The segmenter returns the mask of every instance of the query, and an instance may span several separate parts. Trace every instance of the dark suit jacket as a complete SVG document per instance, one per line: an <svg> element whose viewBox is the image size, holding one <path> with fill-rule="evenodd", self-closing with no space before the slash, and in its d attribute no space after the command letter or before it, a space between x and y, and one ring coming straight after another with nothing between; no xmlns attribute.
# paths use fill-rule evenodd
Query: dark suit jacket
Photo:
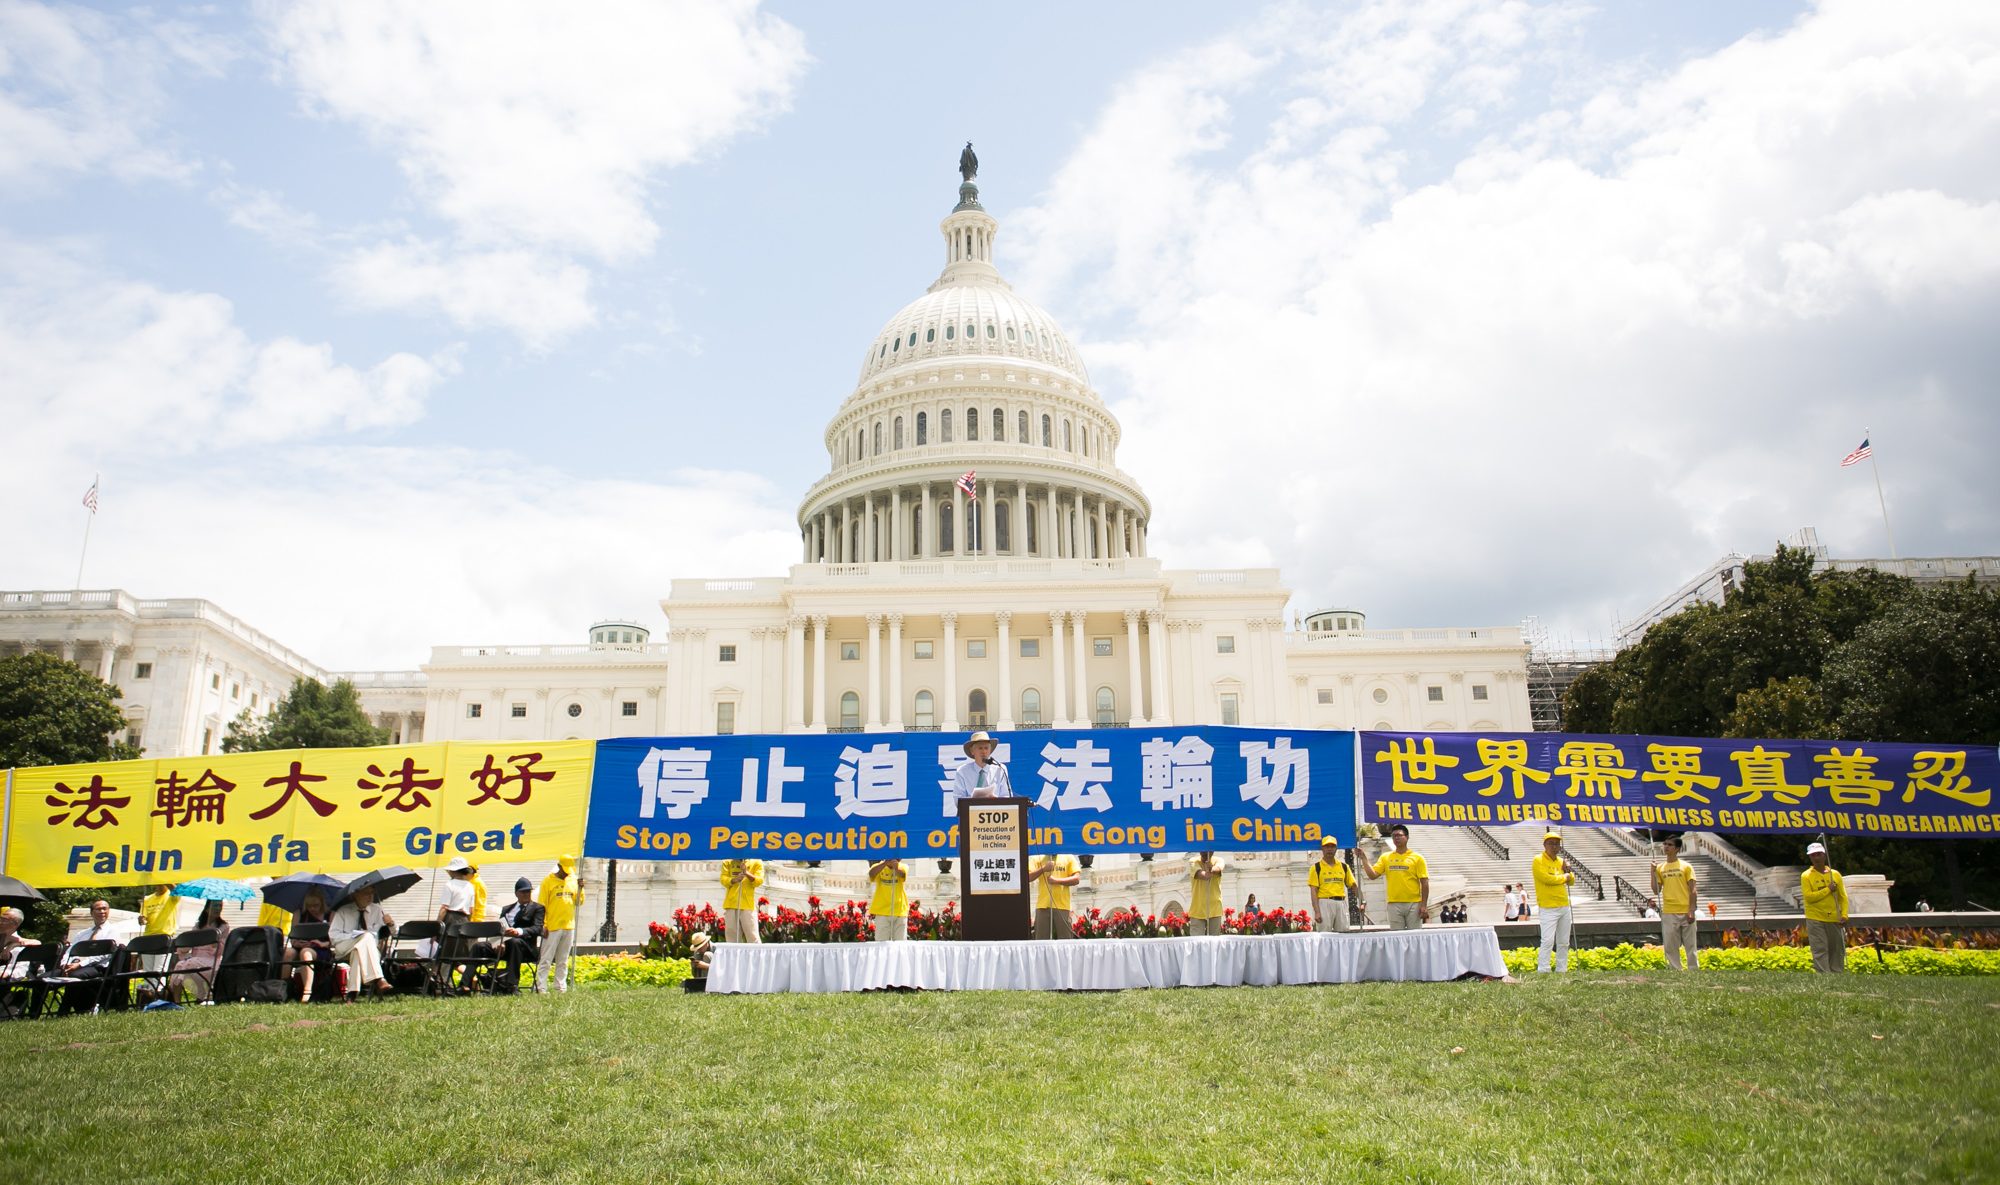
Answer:
<svg viewBox="0 0 2000 1185"><path fill-rule="evenodd" d="M544 935L545 906L533 900L523 905L517 901L510 903L500 911L500 920L504 928L516 928L522 931L519 940L538 948L539 941Z"/></svg>

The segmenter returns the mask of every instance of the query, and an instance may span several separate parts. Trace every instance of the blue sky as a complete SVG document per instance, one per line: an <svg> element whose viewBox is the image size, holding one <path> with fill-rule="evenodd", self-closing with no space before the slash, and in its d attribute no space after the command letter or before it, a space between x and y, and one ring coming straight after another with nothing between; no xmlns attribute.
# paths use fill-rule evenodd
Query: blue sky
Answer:
<svg viewBox="0 0 2000 1185"><path fill-rule="evenodd" d="M0 411L15 449L0 478L11 513L0 587L62 588L74 580L84 486L104 473L85 585L214 600L328 666L412 667L433 643L571 641L601 615L651 622L672 577L777 573L794 560L795 499L825 470L820 435L881 323L934 279L959 144L976 141L1003 272L1070 328L1127 435L1119 458L1155 501L1154 549L1176 566L1278 565L1307 608L1359 604L1377 625L1506 625L1533 613L1575 638L1603 635L1725 551L1755 552L1808 523L1841 555L1885 551L1872 483L1837 460L1873 427L1904 554L1995 554L1996 485L1985 477L2000 279L2000 18L1991 4L1681 4L1022 5L999 20L923 5L610 4L562 14L507 4L86 7L0 1Z"/></svg>

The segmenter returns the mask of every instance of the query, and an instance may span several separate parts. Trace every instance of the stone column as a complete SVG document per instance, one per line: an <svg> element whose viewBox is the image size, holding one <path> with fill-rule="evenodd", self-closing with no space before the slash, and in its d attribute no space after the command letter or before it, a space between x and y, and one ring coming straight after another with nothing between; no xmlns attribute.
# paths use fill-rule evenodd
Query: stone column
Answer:
<svg viewBox="0 0 2000 1185"><path fill-rule="evenodd" d="M1077 610L1069 614L1074 646L1075 660L1073 668L1074 690L1073 717L1079 726L1086 726L1092 717L1088 691L1087 669L1088 641L1085 635L1085 611Z"/></svg>
<svg viewBox="0 0 2000 1185"><path fill-rule="evenodd" d="M1150 722L1156 726L1166 726L1172 722L1171 683L1167 669L1167 655L1164 633L1164 613L1157 609L1146 610L1149 656L1151 661L1150 682Z"/></svg>
<svg viewBox="0 0 2000 1185"><path fill-rule="evenodd" d="M811 714L807 731L825 733L827 725L827 670L829 658L828 617L823 614L814 614L811 619L817 642L817 652L815 658Z"/></svg>
<svg viewBox="0 0 2000 1185"><path fill-rule="evenodd" d="M1050 655L1052 663L1052 672L1048 721L1052 727L1068 727L1069 717L1065 707L1064 638L1065 614L1060 611L1053 611L1049 614L1050 628Z"/></svg>
<svg viewBox="0 0 2000 1185"><path fill-rule="evenodd" d="M903 521L902 491L900 487L896 487L891 490L890 523L891 544L884 558L893 561L903 560L907 537Z"/></svg>
<svg viewBox="0 0 2000 1185"><path fill-rule="evenodd" d="M1096 500L1096 508L1093 516L1095 521L1095 532L1099 541L1098 546L1098 558L1107 560L1112 558L1110 546L1109 521L1105 502L1101 497Z"/></svg>
<svg viewBox="0 0 2000 1185"><path fill-rule="evenodd" d="M1024 481L1017 480L1014 484L1014 496L1011 504L1010 521L1010 554L1018 557L1027 555L1026 534L1026 489Z"/></svg>
<svg viewBox="0 0 2000 1185"><path fill-rule="evenodd" d="M881 731L882 715L880 709L880 650L882 615L878 613L866 614L867 637L866 644L866 678L864 696L865 702L864 730L872 732Z"/></svg>
<svg viewBox="0 0 2000 1185"><path fill-rule="evenodd" d="M980 536L982 557L991 558L997 555L997 536L995 532L997 517L996 505L997 493L997 483L989 479L984 482L984 495L981 499L980 518L981 527Z"/></svg>
<svg viewBox="0 0 2000 1185"><path fill-rule="evenodd" d="M860 560L863 564L875 562L877 553L876 548L878 537L875 498L871 492L862 499L861 528L862 546Z"/></svg>
<svg viewBox="0 0 2000 1185"><path fill-rule="evenodd" d="M939 714L940 726L943 731L953 732L961 728L957 712L956 657L956 634L957 612L948 610L940 614L943 630L944 663L943 689L944 701Z"/></svg>
<svg viewBox="0 0 2000 1185"><path fill-rule="evenodd" d="M998 687L999 705L993 715L996 730L1011 731L1015 726L1013 718L1013 694L1011 680L1011 669L1014 656L1011 647L1010 634L1011 610L1001 609L996 612L996 636L999 679Z"/></svg>
<svg viewBox="0 0 2000 1185"><path fill-rule="evenodd" d="M1122 502L1117 507L1116 519L1115 558L1128 558L1129 552L1126 535L1126 519L1125 508Z"/></svg>
<svg viewBox="0 0 2000 1185"><path fill-rule="evenodd" d="M963 558L970 554L969 543L965 529L964 496L963 488L954 480L952 484L952 526L953 552L954 558Z"/></svg>
<svg viewBox="0 0 2000 1185"><path fill-rule="evenodd" d="M886 615L889 630L887 659L889 709L887 715L886 730L894 732L904 731L902 679L902 635L903 613L893 612Z"/></svg>
<svg viewBox="0 0 2000 1185"><path fill-rule="evenodd" d="M787 701L785 731L795 733L805 731L804 655L804 629L807 618L794 613L787 618L786 660L787 664L786 693Z"/></svg>
<svg viewBox="0 0 2000 1185"><path fill-rule="evenodd" d="M854 551L852 529L852 509L850 501L844 500L841 504L840 554L838 562L844 564L852 562Z"/></svg>
<svg viewBox="0 0 2000 1185"><path fill-rule="evenodd" d="M1067 535L1072 558L1088 559L1088 550L1083 531L1082 495L1080 490L1072 492L1069 506Z"/></svg>
<svg viewBox="0 0 2000 1185"><path fill-rule="evenodd" d="M1139 646L1139 624L1141 612L1135 609L1124 610L1126 629L1126 646L1128 657L1128 704L1126 712L1127 721L1136 724L1144 719L1145 698L1142 683L1142 670Z"/></svg>
<svg viewBox="0 0 2000 1185"><path fill-rule="evenodd" d="M921 503L920 532L918 558L923 559L935 558L937 537L932 484L927 482L921 487Z"/></svg>

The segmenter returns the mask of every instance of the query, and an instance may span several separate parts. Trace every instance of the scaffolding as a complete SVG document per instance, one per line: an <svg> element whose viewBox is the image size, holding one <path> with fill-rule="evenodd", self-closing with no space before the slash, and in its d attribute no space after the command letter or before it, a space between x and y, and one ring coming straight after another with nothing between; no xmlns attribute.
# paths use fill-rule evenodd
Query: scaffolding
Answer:
<svg viewBox="0 0 2000 1185"><path fill-rule="evenodd" d="M1530 647L1526 662L1531 726L1536 731L1559 732L1563 727L1563 701L1569 687L1581 673L1613 658L1615 650L1592 639L1581 646L1568 637L1552 641L1548 631L1536 617L1527 617L1522 623L1523 637Z"/></svg>

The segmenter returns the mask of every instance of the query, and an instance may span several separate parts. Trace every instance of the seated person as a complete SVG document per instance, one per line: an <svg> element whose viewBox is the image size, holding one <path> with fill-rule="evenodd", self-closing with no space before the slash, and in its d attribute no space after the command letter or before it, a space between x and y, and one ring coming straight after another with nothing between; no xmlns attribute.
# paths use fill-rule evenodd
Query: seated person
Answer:
<svg viewBox="0 0 2000 1185"><path fill-rule="evenodd" d="M19 929L26 919L21 910L11 907L0 909L0 967L6 967L10 973L20 951L28 947L39 945L36 941L19 934Z"/></svg>
<svg viewBox="0 0 2000 1185"><path fill-rule="evenodd" d="M191 930L215 930L216 943L180 949L168 979L167 999L177 1002L188 997L198 1002L208 1000L211 994L211 979L231 926L222 918L223 904L219 899L204 902L200 915Z"/></svg>
<svg viewBox="0 0 2000 1185"><path fill-rule="evenodd" d="M79 958L72 953L78 943L112 938L109 926L110 908L107 901L100 899L90 905L92 924L74 934L59 963L58 970L61 975L85 981L65 988L61 1010L65 1015L95 1007L102 985L99 981L111 972L111 958L109 954Z"/></svg>
<svg viewBox="0 0 2000 1185"><path fill-rule="evenodd" d="M691 973L694 977L705 978L709 972L712 943L712 937L707 932L698 932L692 939L690 958Z"/></svg>
<svg viewBox="0 0 2000 1185"><path fill-rule="evenodd" d="M311 1002L316 978L322 973L333 976L330 939L308 940L292 940L290 944L291 958L300 962L293 972L293 980L301 985L301 1002ZM292 915L292 925L324 924L330 922L330 914L322 891L316 888L306 894L296 915ZM330 979L329 983L337 984L337 979Z"/></svg>
<svg viewBox="0 0 2000 1185"><path fill-rule="evenodd" d="M499 950L482 953L497 953L507 965L506 978L518 988L520 967L524 963L534 964L539 961L539 944L544 934L545 906L534 900L534 885L524 876L515 882L515 900L501 910L502 942Z"/></svg>
<svg viewBox="0 0 2000 1185"><path fill-rule="evenodd" d="M385 926L393 927L393 921L374 899L374 890L372 886L359 889L334 909L330 924L333 957L346 960L350 972L348 998L357 998L360 986L366 986L379 995L388 995L392 989L384 974L377 934Z"/></svg>

